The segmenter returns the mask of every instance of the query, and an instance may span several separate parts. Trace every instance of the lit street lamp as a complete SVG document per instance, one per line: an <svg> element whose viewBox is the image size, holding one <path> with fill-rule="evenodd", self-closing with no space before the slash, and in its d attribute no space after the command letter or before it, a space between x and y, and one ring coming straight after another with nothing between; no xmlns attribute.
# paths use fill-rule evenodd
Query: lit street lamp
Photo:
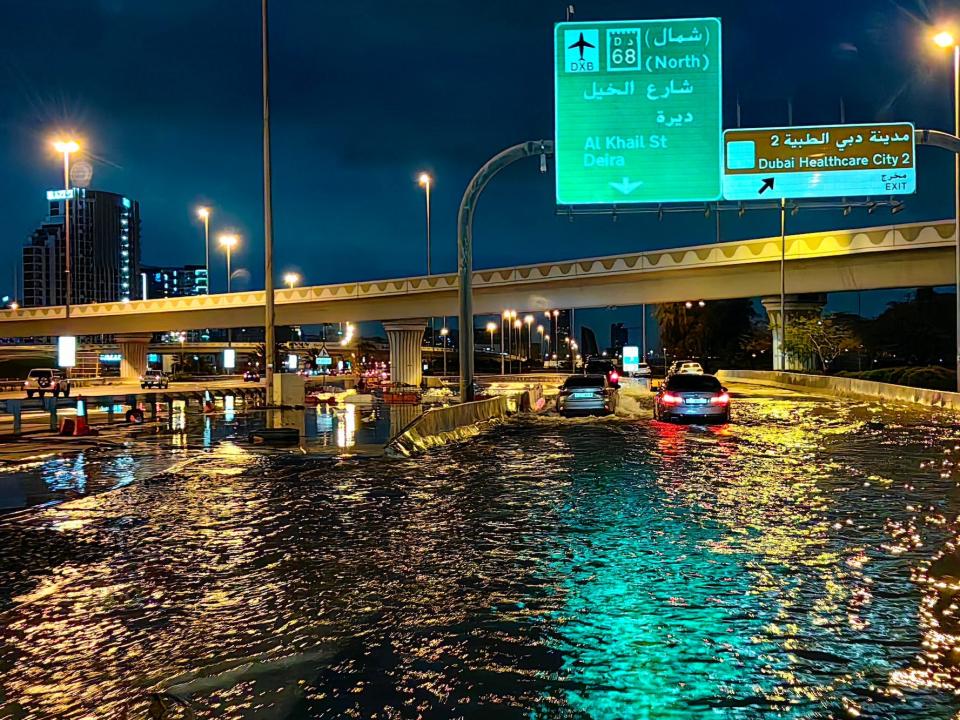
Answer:
<svg viewBox="0 0 960 720"><path fill-rule="evenodd" d="M500 326L501 337L500 342L501 368L501 375L505 375L505 348L504 343L506 336L504 332L504 321L509 319L509 310L504 310L501 317Z"/></svg>
<svg viewBox="0 0 960 720"><path fill-rule="evenodd" d="M537 326L537 330L540 336L539 342L541 350L541 359L545 358L545 353L543 345L544 341L544 336L545 330L544 326L541 324Z"/></svg>
<svg viewBox="0 0 960 720"><path fill-rule="evenodd" d="M231 253L233 248L236 247L239 241L237 235L231 234L224 234L219 236L218 241L221 246L225 249L226 253L227 290L229 294L231 291Z"/></svg>
<svg viewBox="0 0 960 720"><path fill-rule="evenodd" d="M960 154L955 153L954 162L955 237L956 307L957 312L956 321L956 337L957 351L956 356L957 388L960 392ZM954 34L946 29L933 36L933 41L938 47L953 49L954 121L954 135L960 138L960 44Z"/></svg>
<svg viewBox="0 0 960 720"><path fill-rule="evenodd" d="M449 334L449 330L446 326L440 329L441 340L443 347L443 375L446 376L447 374L447 337Z"/></svg>
<svg viewBox="0 0 960 720"><path fill-rule="evenodd" d="M491 352L493 351L494 347L494 335L497 328L496 323L492 322L488 322L486 326L486 331L490 334ZM502 352L501 354L501 364L502 362ZM502 375L502 368L501 373Z"/></svg>
<svg viewBox="0 0 960 720"><path fill-rule="evenodd" d="M526 358L528 362L528 369L530 364L530 360L532 353L532 333L531 328L534 321L534 316L531 314L527 314L524 318L524 323L527 327L528 339L528 352Z"/></svg>
<svg viewBox="0 0 960 720"><path fill-rule="evenodd" d="M427 273L428 277L432 273L431 262L431 217L430 194L433 178L428 174L422 171L418 178L419 185L425 189L426 209L426 244L427 252L426 257Z"/></svg>
<svg viewBox="0 0 960 720"><path fill-rule="evenodd" d="M523 369L523 364L522 366L523 359L520 353L520 345L522 341L522 328L523 324L521 319L516 318L516 312L512 310L512 316L514 318L513 326L516 331L516 336L517 342L515 347L518 361L518 370L522 375Z"/></svg>
<svg viewBox="0 0 960 720"><path fill-rule="evenodd" d="M227 294L231 292L231 251L238 243L238 237L233 234L224 234L219 237L219 244L226 249L227 290ZM232 345L232 328L228 328L228 347ZM264 346L268 348L265 352L267 352L269 358L269 346Z"/></svg>
<svg viewBox="0 0 960 720"><path fill-rule="evenodd" d="M294 272L289 272L284 274L283 279L284 283L288 286L288 288L292 289L300 282L301 278L299 274Z"/></svg>
<svg viewBox="0 0 960 720"><path fill-rule="evenodd" d="M65 250L65 276L66 280L65 297L65 317L70 318L70 308L72 300L72 257L70 223L70 164L69 157L71 153L79 152L79 144L73 140L58 140L53 143L55 150L63 155L64 171L64 187L65 191L64 204Z"/></svg>
<svg viewBox="0 0 960 720"><path fill-rule="evenodd" d="M209 251L209 221L211 210L209 207L202 206L197 209L197 216L203 221L204 229L205 259L205 266L207 282L207 292L209 295L210 289Z"/></svg>

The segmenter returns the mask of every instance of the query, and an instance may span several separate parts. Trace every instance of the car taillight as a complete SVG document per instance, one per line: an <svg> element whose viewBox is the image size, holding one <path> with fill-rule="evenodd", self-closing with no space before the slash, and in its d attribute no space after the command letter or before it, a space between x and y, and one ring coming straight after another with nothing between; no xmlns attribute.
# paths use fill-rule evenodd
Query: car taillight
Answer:
<svg viewBox="0 0 960 720"><path fill-rule="evenodd" d="M673 405L677 405L682 403L683 401L682 397L670 394L669 392L662 394L661 401L667 404Z"/></svg>
<svg viewBox="0 0 960 720"><path fill-rule="evenodd" d="M619 374L615 371L611 371L609 378L610 382L614 383L618 382L619 378Z"/></svg>
<svg viewBox="0 0 960 720"><path fill-rule="evenodd" d="M730 400L729 395L725 392L714 396L710 400L711 404L722 405L728 404Z"/></svg>

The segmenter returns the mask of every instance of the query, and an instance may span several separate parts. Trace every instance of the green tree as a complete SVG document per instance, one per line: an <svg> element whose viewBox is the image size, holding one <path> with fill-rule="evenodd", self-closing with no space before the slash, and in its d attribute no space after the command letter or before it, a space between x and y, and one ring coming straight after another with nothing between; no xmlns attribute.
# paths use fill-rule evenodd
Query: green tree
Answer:
<svg viewBox="0 0 960 720"><path fill-rule="evenodd" d="M803 316L788 318L786 336L786 352L795 357L814 355L819 359L823 371L827 372L839 354L845 350L857 348L860 343L849 323L832 316Z"/></svg>
<svg viewBox="0 0 960 720"><path fill-rule="evenodd" d="M733 362L741 353L741 337L750 331L755 312L752 301L747 299L710 301L701 306L696 302L688 309L685 303L673 303L658 305L655 312L662 344L674 355L697 359L715 358L722 363Z"/></svg>

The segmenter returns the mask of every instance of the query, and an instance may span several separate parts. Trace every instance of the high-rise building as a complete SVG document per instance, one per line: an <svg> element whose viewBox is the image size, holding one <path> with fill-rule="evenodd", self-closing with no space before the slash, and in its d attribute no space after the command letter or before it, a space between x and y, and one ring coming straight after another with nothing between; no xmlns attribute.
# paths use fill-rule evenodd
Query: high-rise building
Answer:
<svg viewBox="0 0 960 720"><path fill-rule="evenodd" d="M138 203L116 193L75 188L70 204L71 300L73 304L119 301L139 298L140 289L136 280L139 276L140 245L140 216ZM52 191L47 193L49 212L43 224L33 233L23 249L23 305L28 307L62 305L66 303L66 248L62 191Z"/></svg>
<svg viewBox="0 0 960 720"><path fill-rule="evenodd" d="M203 295L209 294L207 271L206 267L202 265L191 265L166 267L141 265L140 270L140 298L149 299Z"/></svg>
<svg viewBox="0 0 960 720"><path fill-rule="evenodd" d="M621 322L611 324L611 343L610 348L614 354L622 353L623 347L629 344L629 335L628 328Z"/></svg>

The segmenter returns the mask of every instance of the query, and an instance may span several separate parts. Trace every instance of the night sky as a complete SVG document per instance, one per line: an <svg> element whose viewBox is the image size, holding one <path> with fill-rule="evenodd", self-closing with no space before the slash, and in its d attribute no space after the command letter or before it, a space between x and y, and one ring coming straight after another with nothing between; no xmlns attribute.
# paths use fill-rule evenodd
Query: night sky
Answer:
<svg viewBox="0 0 960 720"><path fill-rule="evenodd" d="M272 0L271 17L276 272L299 270L309 284L424 273L424 194L415 181L423 168L434 175L434 272L455 271L455 215L464 186L488 157L512 143L553 136L552 23L563 20L565 3L524 0L406 2ZM141 202L145 263L202 263L202 229L193 212L201 202L214 207L213 232L230 229L243 236L233 264L250 272L234 288L263 287L258 0L93 0L89 2L0 0L0 201L4 220L0 262L12 269L22 243L45 216L44 190L60 185L63 172L47 141L61 129L82 136L96 171L92 187L126 194ZM658 2L577 2L575 20L718 16L723 20L725 127L734 127L739 93L744 127L786 124L789 97L795 125L837 122L842 97L848 122L911 121L918 126L949 130L952 123L949 54L929 47L929 27L953 5L935 0L762 2ZM715 221L695 212L658 222L655 215L569 219L555 214L552 174L543 177L533 160L510 168L490 186L479 207L475 228L475 266L479 268L715 241ZM951 217L952 158L943 150L919 148L919 192L896 219L905 222ZM792 231L887 224L888 210L873 214L809 211L789 219ZM723 216L723 240L776 233L779 224L773 211ZM215 292L225 285L222 256L218 252L211 271Z"/></svg>

